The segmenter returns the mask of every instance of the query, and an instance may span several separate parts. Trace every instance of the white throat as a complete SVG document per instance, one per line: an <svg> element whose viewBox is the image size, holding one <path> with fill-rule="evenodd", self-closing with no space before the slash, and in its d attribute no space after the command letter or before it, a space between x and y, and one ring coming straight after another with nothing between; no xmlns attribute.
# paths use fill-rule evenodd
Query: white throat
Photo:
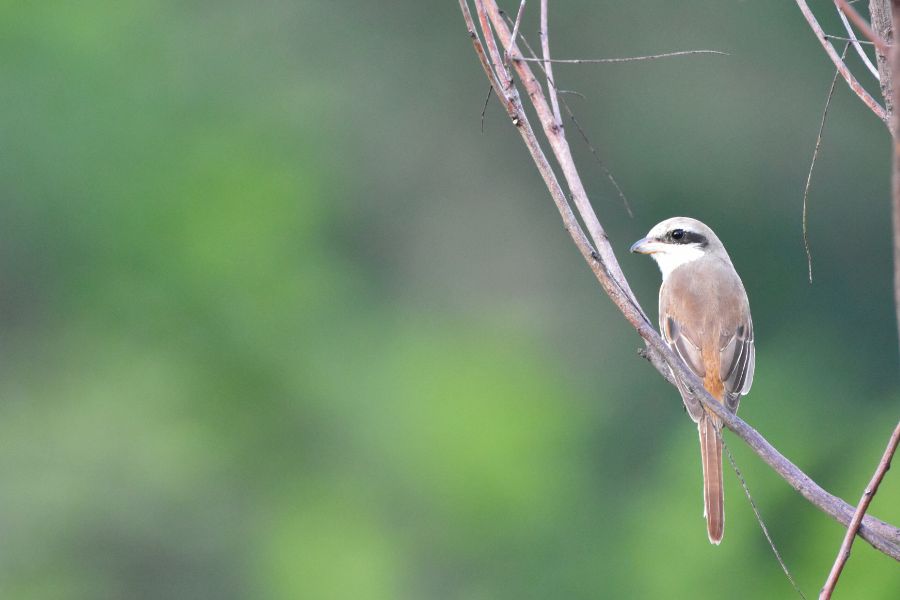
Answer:
<svg viewBox="0 0 900 600"><path fill-rule="evenodd" d="M662 274L663 282L677 268L700 258L704 256L705 251L694 245L671 245L662 251L654 252L651 256L657 263Z"/></svg>

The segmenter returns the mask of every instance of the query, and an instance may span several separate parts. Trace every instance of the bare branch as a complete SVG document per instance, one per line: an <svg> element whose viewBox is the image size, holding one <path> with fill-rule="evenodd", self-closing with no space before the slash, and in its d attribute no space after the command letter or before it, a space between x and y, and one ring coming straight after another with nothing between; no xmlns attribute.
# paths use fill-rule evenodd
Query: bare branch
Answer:
<svg viewBox="0 0 900 600"><path fill-rule="evenodd" d="M873 475L860 500L844 538L833 566L819 597L819 600L829 600L832 594L838 579L850 554L852 545L857 533L859 525L867 509L878 489L883 478L890 466L891 461L900 441L900 422L898 422L890 438L886 449Z"/></svg>
<svg viewBox="0 0 900 600"><path fill-rule="evenodd" d="M660 54L636 56L632 57L609 58L593 59L554 59L547 61L546 59L522 57L518 59L528 62L547 62L567 64L585 64L618 63L633 62L651 60L673 57L702 54L712 54L716 55L731 56L726 52L714 50L689 50L687 51L678 51Z"/></svg>
<svg viewBox="0 0 900 600"><path fill-rule="evenodd" d="M857 27L869 41L873 42L881 51L887 51L887 46L884 40L873 31L869 23L863 18L859 14L846 0L834 0L836 6L841 13L849 17Z"/></svg>
<svg viewBox="0 0 900 600"><path fill-rule="evenodd" d="M828 55L853 92L859 97L861 101L873 111L877 117L883 121L890 128L888 121L888 115L884 108L868 93L852 74L829 41L805 0L795 0L801 12Z"/></svg>
<svg viewBox="0 0 900 600"><path fill-rule="evenodd" d="M880 78L877 68L873 65L868 56L862 48L859 41L848 20L847 17L840 6L838 0L836 0L836 6L838 14L851 40L858 55L870 72L876 79ZM844 57L842 54L842 60Z"/></svg>
<svg viewBox="0 0 900 600"><path fill-rule="evenodd" d="M710 396L700 381L681 360L674 355L658 334L631 291L603 229L592 208L581 183L562 130L555 123L550 107L539 83L524 61L518 60L519 52L514 46L512 52L514 67L531 100L553 153L568 184L575 205L597 247L595 252L580 226L555 175L532 130L515 85L495 89L523 139L561 215L566 230L608 296L645 341L647 358L665 378L674 377L685 391L716 416L784 479L810 502L843 524L848 525L853 515L853 507L823 489L782 455L754 429ZM879 550L900 561L900 529L866 514L860 527L860 536ZM511 35L494 0L475 0L483 32L491 31L484 13L486 9L500 42L508 44ZM492 80L498 77L484 56L484 50L474 31L474 25L465 0L459 0L473 44L488 78Z"/></svg>

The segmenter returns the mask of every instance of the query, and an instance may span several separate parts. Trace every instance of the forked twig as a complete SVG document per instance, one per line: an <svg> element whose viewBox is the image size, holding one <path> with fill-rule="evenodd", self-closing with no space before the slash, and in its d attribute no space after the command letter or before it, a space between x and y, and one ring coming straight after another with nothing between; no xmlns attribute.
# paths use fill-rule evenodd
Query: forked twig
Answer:
<svg viewBox="0 0 900 600"><path fill-rule="evenodd" d="M890 465L893 456L900 442L900 422L898 422L890 438L886 449L868 485L864 491L846 533L833 566L820 595L818 600L828 600L832 594L838 579L850 554L852 545L863 517Z"/></svg>

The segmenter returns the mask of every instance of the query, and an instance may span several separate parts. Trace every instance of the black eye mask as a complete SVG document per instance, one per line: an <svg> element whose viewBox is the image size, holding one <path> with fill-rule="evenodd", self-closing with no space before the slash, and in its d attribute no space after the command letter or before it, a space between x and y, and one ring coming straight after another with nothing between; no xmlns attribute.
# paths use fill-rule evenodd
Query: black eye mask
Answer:
<svg viewBox="0 0 900 600"><path fill-rule="evenodd" d="M706 237L699 233L678 228L670 231L665 236L663 241L678 244L696 244L702 247L706 246L709 243Z"/></svg>

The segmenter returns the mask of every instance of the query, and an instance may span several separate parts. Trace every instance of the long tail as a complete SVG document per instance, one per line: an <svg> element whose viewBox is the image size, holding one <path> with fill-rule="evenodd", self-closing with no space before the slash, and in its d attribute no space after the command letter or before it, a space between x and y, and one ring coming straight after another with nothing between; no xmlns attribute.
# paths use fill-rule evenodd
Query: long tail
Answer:
<svg viewBox="0 0 900 600"><path fill-rule="evenodd" d="M716 431L715 418L705 414L700 419L698 424L704 485L704 513L707 523L708 536L711 543L718 545L722 540L724 533L724 496L722 462L722 442Z"/></svg>

